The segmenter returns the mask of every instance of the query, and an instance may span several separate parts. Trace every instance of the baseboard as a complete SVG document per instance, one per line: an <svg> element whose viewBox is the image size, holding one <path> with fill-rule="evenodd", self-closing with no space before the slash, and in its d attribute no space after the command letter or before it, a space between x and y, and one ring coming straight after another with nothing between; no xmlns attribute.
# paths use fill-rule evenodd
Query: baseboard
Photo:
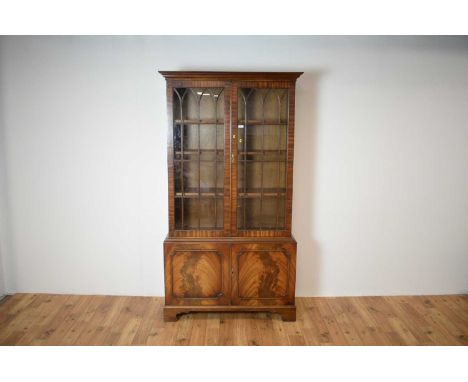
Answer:
<svg viewBox="0 0 468 382"><path fill-rule="evenodd" d="M9 294L6 294L4 295L0 295L0 304L1 304L7 300L13 295Z"/></svg>

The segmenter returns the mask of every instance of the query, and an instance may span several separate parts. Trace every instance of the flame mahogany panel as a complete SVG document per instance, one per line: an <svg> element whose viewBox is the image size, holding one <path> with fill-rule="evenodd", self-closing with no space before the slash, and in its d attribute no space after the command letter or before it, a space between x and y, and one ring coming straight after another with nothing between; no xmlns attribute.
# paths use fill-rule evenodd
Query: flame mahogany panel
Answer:
<svg viewBox="0 0 468 382"><path fill-rule="evenodd" d="M229 304L230 300L230 274L229 270L230 252L230 247L226 244L205 243L187 244L177 244L165 242L165 276L166 304L171 305L222 305Z"/></svg>
<svg viewBox="0 0 468 382"><path fill-rule="evenodd" d="M232 303L236 305L294 305L295 283L296 245L295 243L254 243L232 244L231 249L232 279Z"/></svg>

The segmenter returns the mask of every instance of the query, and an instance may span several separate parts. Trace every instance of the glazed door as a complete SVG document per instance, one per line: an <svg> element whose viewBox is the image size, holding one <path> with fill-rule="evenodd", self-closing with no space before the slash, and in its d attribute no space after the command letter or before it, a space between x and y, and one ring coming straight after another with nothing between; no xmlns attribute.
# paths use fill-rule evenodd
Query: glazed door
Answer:
<svg viewBox="0 0 468 382"><path fill-rule="evenodd" d="M229 216L229 182L224 181L229 178L229 150L225 147L230 141L225 139L229 132L229 111L230 89L224 83L188 81L174 84L168 87L168 98L172 100L170 108L172 125L168 162L173 165L169 167L170 207L170 235L191 237L198 236L221 236L229 232L228 222ZM227 205L227 213L224 212Z"/></svg>
<svg viewBox="0 0 468 382"><path fill-rule="evenodd" d="M184 305L188 306L203 305L230 305L230 249L228 244L206 243L201 244L165 243L164 251L165 261L165 287L166 305Z"/></svg>
<svg viewBox="0 0 468 382"><path fill-rule="evenodd" d="M295 277L296 247L295 243L258 243L254 244L235 244L231 246L232 290L232 305L254 306L265 305L293 305L295 292Z"/></svg>
<svg viewBox="0 0 468 382"><path fill-rule="evenodd" d="M238 236L290 236L290 227L292 203L292 189L293 113L294 89L283 83L265 85L260 83L256 84L240 83L236 90L236 114L232 116L234 133L232 147L236 160L235 173L232 184L235 192L233 215L236 219L233 224Z"/></svg>

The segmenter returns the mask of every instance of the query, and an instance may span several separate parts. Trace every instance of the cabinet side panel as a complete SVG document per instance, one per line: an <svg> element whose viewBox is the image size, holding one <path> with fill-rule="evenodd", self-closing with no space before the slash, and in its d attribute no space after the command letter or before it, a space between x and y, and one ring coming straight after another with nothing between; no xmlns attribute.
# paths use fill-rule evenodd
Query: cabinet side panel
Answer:
<svg viewBox="0 0 468 382"><path fill-rule="evenodd" d="M168 305L171 303L172 289L172 273L170 270L172 265L171 262L171 257L170 255L172 251L174 244L170 243L164 242L163 249L164 247L164 272L165 294L165 304Z"/></svg>

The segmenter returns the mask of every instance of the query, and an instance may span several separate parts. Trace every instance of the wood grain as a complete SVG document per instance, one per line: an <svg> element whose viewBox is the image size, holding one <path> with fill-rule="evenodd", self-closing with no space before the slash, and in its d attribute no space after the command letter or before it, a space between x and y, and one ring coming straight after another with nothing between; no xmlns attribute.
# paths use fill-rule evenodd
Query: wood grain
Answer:
<svg viewBox="0 0 468 382"><path fill-rule="evenodd" d="M374 297L296 298L297 322L283 322L277 314L267 313L194 313L182 316L179 321L165 323L162 316L163 298L153 297L83 296L75 295L17 294L0 301L0 345L317 345L468 345L468 295Z"/></svg>
<svg viewBox="0 0 468 382"><path fill-rule="evenodd" d="M230 249L226 243L198 243L194 244L186 243L175 244L167 241L164 243L165 273L165 285L166 305L183 305L187 306L202 305L230 305Z"/></svg>
<svg viewBox="0 0 468 382"><path fill-rule="evenodd" d="M172 266L173 278L173 296L181 298L215 298L220 293L222 293L222 279L223 273L222 271L223 255L214 250L185 251L181 250L173 254L173 262Z"/></svg>
<svg viewBox="0 0 468 382"><path fill-rule="evenodd" d="M263 305L294 305L295 285L296 243L287 242L285 243L253 243L233 244L231 248L232 278L232 303L236 305L248 306Z"/></svg>

